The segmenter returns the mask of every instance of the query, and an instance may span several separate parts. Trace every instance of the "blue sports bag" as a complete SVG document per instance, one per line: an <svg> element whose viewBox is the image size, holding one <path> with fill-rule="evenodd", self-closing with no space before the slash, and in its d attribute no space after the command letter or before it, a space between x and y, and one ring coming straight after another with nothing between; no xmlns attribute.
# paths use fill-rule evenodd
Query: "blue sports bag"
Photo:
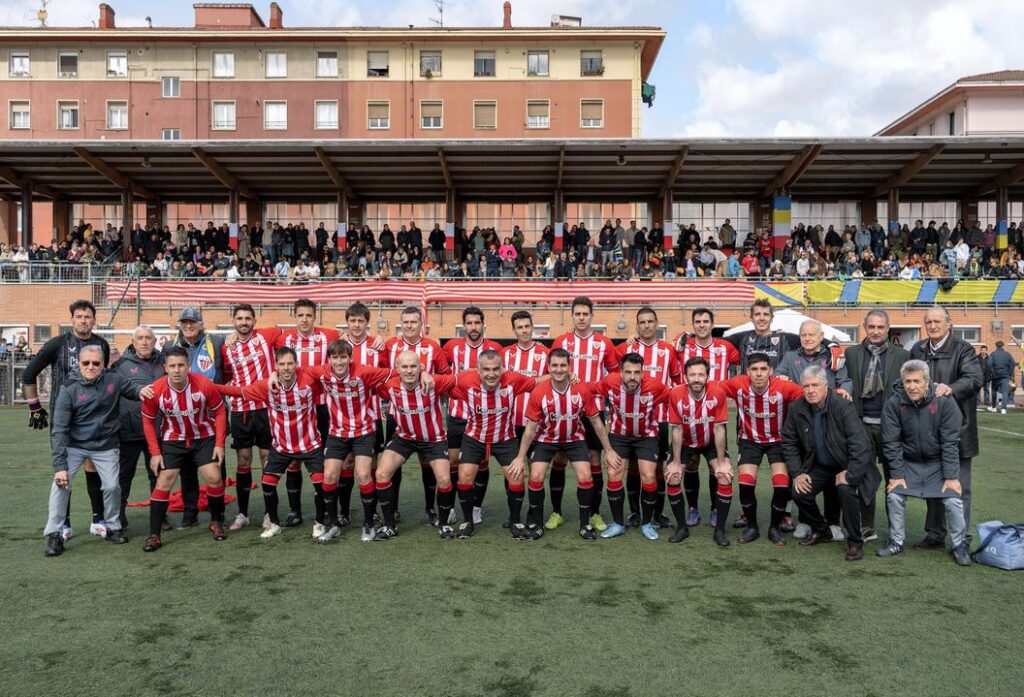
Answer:
<svg viewBox="0 0 1024 697"><path fill-rule="evenodd" d="M976 552L972 556L976 562L1007 570L1015 570L1024 569L1024 524L1006 525L999 521L990 521L976 525L978 537L982 541Z"/></svg>

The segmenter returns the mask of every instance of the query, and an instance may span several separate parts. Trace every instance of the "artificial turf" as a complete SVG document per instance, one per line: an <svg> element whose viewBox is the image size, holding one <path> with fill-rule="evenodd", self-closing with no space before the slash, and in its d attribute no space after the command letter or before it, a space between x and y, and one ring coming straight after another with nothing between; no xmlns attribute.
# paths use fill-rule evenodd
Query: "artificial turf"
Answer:
<svg viewBox="0 0 1024 697"><path fill-rule="evenodd" d="M148 509L130 509L129 545L115 546L86 534L88 505L83 477L74 483L74 534L62 558L43 558L42 528L51 473L47 433L28 430L25 410L0 409L0 594L0 695L225 695L498 695L636 695L1022 695L1024 676L1020 653L1024 625L1023 576L980 566L958 568L947 553L913 551L889 561L873 556L881 541L869 543L865 561L844 563L842 544L777 549L764 539L745 547L716 548L706 523L681 545L645 541L635 529L623 538L586 543L576 536L571 478L565 501L570 522L537 542L514 542L500 526L506 511L501 483L495 471L478 533L471 541L442 541L422 522L419 467L406 465L400 537L384 544L359 542L360 504L354 494L355 524L330 545L314 542L307 525L263 542L254 526L217 543L200 527L164 535L165 547L153 555L141 552ZM980 415L982 429L982 455L975 463L974 521L1023 522L1020 448L1024 447L1024 414ZM924 505L917 501L910 514L911 543L920 535ZM769 487L761 473L760 516L767 516ZM254 519L263 512L258 490L253 497ZM305 509L312 512L311 487L305 484ZM147 488L140 468L134 491Z"/></svg>

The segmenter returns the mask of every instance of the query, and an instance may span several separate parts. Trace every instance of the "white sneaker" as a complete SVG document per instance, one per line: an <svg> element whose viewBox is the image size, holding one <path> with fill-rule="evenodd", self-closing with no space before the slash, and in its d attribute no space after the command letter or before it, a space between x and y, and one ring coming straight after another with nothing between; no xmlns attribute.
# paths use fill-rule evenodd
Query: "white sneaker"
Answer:
<svg viewBox="0 0 1024 697"><path fill-rule="evenodd" d="M807 524L803 523L799 523L795 528L793 535L794 538L800 540L804 539L809 536L811 532L811 527Z"/></svg>
<svg viewBox="0 0 1024 697"><path fill-rule="evenodd" d="M1006 408L1002 408L1000 411L1001 414L1005 415L1007 412Z"/></svg>
<svg viewBox="0 0 1024 697"><path fill-rule="evenodd" d="M102 520L95 522L90 524L89 533L93 535L103 538L105 538L107 533L106 523Z"/></svg>
<svg viewBox="0 0 1024 697"><path fill-rule="evenodd" d="M454 525L457 520L457 516L454 506L450 511L448 518L448 525Z"/></svg>
<svg viewBox="0 0 1024 697"><path fill-rule="evenodd" d="M326 526L320 522L316 522L313 526L312 531L312 537L315 539L319 539L327 530Z"/></svg>
<svg viewBox="0 0 1024 697"><path fill-rule="evenodd" d="M472 521L475 525L479 525L483 522L482 511L480 507L474 507L472 514Z"/></svg>
<svg viewBox="0 0 1024 697"><path fill-rule="evenodd" d="M333 525L329 528L326 531L316 538L320 543L325 543L337 537L341 534L341 526Z"/></svg>
<svg viewBox="0 0 1024 697"><path fill-rule="evenodd" d="M238 512L237 516L229 527L229 531L237 531L249 525L249 520L247 516Z"/></svg>
<svg viewBox="0 0 1024 697"><path fill-rule="evenodd" d="M261 539L269 539L280 534L282 531L282 527L277 524L269 523L265 530L260 534Z"/></svg>
<svg viewBox="0 0 1024 697"><path fill-rule="evenodd" d="M830 525L830 530L833 536L833 540L838 541L845 541L845 534L843 528L837 525Z"/></svg>
<svg viewBox="0 0 1024 697"><path fill-rule="evenodd" d="M271 524L268 513L263 516L262 527L263 530L267 530L268 528Z"/></svg>
<svg viewBox="0 0 1024 697"><path fill-rule="evenodd" d="M370 542L374 540L376 532L372 525L363 525L360 540L363 542Z"/></svg>
<svg viewBox="0 0 1024 697"><path fill-rule="evenodd" d="M986 408L987 411L991 413L995 413L997 408L990 406Z"/></svg>
<svg viewBox="0 0 1024 697"><path fill-rule="evenodd" d="M65 524L60 528L60 532L63 540L65 542L70 539L73 535L73 530L71 526Z"/></svg>

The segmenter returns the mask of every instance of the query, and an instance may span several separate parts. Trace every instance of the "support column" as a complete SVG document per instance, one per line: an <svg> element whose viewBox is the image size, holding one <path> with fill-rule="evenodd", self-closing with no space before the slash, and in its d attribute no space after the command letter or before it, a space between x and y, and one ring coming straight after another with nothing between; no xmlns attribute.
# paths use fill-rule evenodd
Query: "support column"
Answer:
<svg viewBox="0 0 1024 697"><path fill-rule="evenodd" d="M1001 251L1006 249L1008 245L1009 203L1008 198L1008 187L999 187L996 191L996 243L995 241L996 250Z"/></svg>
<svg viewBox="0 0 1024 697"><path fill-rule="evenodd" d="M552 205L550 218L554 233L553 251L560 251L566 246L563 237L563 228L565 223L566 211L563 191L559 190L554 191L554 199Z"/></svg>
<svg viewBox="0 0 1024 697"><path fill-rule="evenodd" d="M239 217L239 196L237 190L232 189L229 193L228 206L229 236L229 248L234 251L238 251Z"/></svg>
<svg viewBox="0 0 1024 697"><path fill-rule="evenodd" d="M134 195L131 189L123 189L121 196L122 217L121 221L122 233L122 255L125 261L130 260L128 249L132 244L133 230L134 226L133 219Z"/></svg>
<svg viewBox="0 0 1024 697"><path fill-rule="evenodd" d="M775 257L780 257L784 248L792 233L792 200L790 196L775 195L772 199L772 240Z"/></svg>
<svg viewBox="0 0 1024 697"><path fill-rule="evenodd" d="M668 251L672 249L674 245L676 236L676 230L673 221L673 193L671 188L667 188L661 201L661 209L662 227L664 231L663 242L663 250Z"/></svg>
<svg viewBox="0 0 1024 697"><path fill-rule="evenodd" d="M978 220L978 200L965 197L960 201L959 210L959 218L963 221L965 228L970 229L974 222Z"/></svg>
<svg viewBox="0 0 1024 697"><path fill-rule="evenodd" d="M18 205L16 201L4 200L0 200L0 243L5 243L9 245L13 245L18 243Z"/></svg>
<svg viewBox="0 0 1024 697"><path fill-rule="evenodd" d="M878 222L877 199L871 197L863 199L860 203L860 212L861 228L879 223Z"/></svg>
<svg viewBox="0 0 1024 697"><path fill-rule="evenodd" d="M446 192L445 213L446 217L445 233L446 237L445 244L445 248L446 252L453 252L454 250L456 221L457 217L457 199L455 189L448 189Z"/></svg>
<svg viewBox="0 0 1024 697"><path fill-rule="evenodd" d="M336 198L336 249L343 252L346 248L346 238L348 227L349 205L348 198L344 191L338 190Z"/></svg>
<svg viewBox="0 0 1024 697"><path fill-rule="evenodd" d="M146 200L146 223L151 226L154 225L162 229L166 223L166 210L160 197Z"/></svg>
<svg viewBox="0 0 1024 697"><path fill-rule="evenodd" d="M899 217L899 206L900 200L899 193L899 189L895 187L891 187L888 192L887 199L887 229L890 233L899 230L900 226Z"/></svg>
<svg viewBox="0 0 1024 697"><path fill-rule="evenodd" d="M20 246L26 250L32 242L33 216L32 186L30 182L21 190L21 235Z"/></svg>
<svg viewBox="0 0 1024 697"><path fill-rule="evenodd" d="M246 223L251 229L258 223L262 222L262 217L263 213L262 206L262 201L259 199L253 199L251 198L246 200L245 205L245 211Z"/></svg>
<svg viewBox="0 0 1024 697"><path fill-rule="evenodd" d="M53 221L52 238L62 242L68 239L69 234L71 227L71 207L70 202L65 199L55 199L52 203L52 219Z"/></svg>

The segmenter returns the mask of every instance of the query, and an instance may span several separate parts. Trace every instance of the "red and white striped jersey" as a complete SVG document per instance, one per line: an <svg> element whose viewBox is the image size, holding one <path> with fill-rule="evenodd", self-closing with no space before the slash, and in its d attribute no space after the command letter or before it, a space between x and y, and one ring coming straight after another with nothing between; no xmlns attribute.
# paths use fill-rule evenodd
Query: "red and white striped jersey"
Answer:
<svg viewBox="0 0 1024 697"><path fill-rule="evenodd" d="M223 448L226 434L226 417L222 395L214 383L201 375L190 373L185 388L178 390L171 386L166 375L152 384L154 395L148 399L143 400L141 410L147 442L151 455L160 455L159 441L190 442L194 440L216 437L216 445ZM156 419L162 416L162 427L158 438L156 427Z"/></svg>
<svg viewBox="0 0 1024 697"><path fill-rule="evenodd" d="M526 418L539 424L534 440L545 443L568 443L576 441L583 441L585 437L582 418L596 415L600 412L595 397L587 387L581 384L570 385L563 391L556 390L551 382L548 381L535 387L528 402Z"/></svg>
<svg viewBox="0 0 1024 697"><path fill-rule="evenodd" d="M305 371L299 371L293 384L287 388L279 382L276 392L270 391L266 379L241 389L242 397L267 404L274 451L287 454L304 454L313 452L323 447L317 424L316 406L324 396L321 384ZM228 386L219 386L222 393L229 394L236 389Z"/></svg>
<svg viewBox="0 0 1024 697"><path fill-rule="evenodd" d="M615 348L610 339L599 333L593 332L586 337L580 337L574 332L570 332L555 339L551 348L562 348L570 353L570 372L578 377L581 382L592 383L601 380L605 375L618 369L618 364L615 353ZM593 398L596 407L600 410L602 406L599 398L596 394Z"/></svg>
<svg viewBox="0 0 1024 697"><path fill-rule="evenodd" d="M796 384L787 380L771 377L767 389L761 393L755 392L747 375L742 375L716 384L737 404L738 438L761 444L769 444L781 441L783 425L786 417L788 403L803 396L803 389Z"/></svg>
<svg viewBox="0 0 1024 697"><path fill-rule="evenodd" d="M708 361L710 366L709 382L714 381L720 382L728 379L730 365L740 365L741 361L740 353L732 343L727 340L719 338L712 338L711 343L706 346L697 345L694 335L687 335L686 343L680 347L680 341L684 335L680 335L675 342L678 363L681 372L685 373L685 362L691 358L701 357Z"/></svg>
<svg viewBox="0 0 1024 697"><path fill-rule="evenodd" d="M298 366L305 368L324 365L328 364L328 347L335 340L340 339L340 334L337 330L320 327L314 327L308 336L304 336L294 329L283 332L278 341L278 346L286 346L293 349L296 353ZM322 393L318 398L317 404L324 404L326 398Z"/></svg>
<svg viewBox="0 0 1024 697"><path fill-rule="evenodd" d="M439 343L427 337L422 337L415 343L408 343L403 336L388 338L385 344L385 350L388 362L388 367L395 369L398 355L403 351L411 351L417 354L424 369L430 374L441 374L448 373L450 368L448 360Z"/></svg>
<svg viewBox="0 0 1024 697"><path fill-rule="evenodd" d="M330 420L330 435L340 438L349 439L373 433L380 415L379 410L379 400L376 395L376 387L383 384L393 375L390 369L372 368L351 363L347 375L339 376L328 366L315 367L304 371L320 383L320 387L326 395Z"/></svg>
<svg viewBox="0 0 1024 697"><path fill-rule="evenodd" d="M352 348L352 362L357 365L374 368L386 368L390 367L385 357L385 349L376 350L371 347L373 343L368 335L360 342L356 342L350 339L349 342Z"/></svg>
<svg viewBox="0 0 1024 697"><path fill-rule="evenodd" d="M529 348L523 348L516 344L504 348L502 352L504 368L508 371L512 371L533 378L539 377L547 373L547 358L549 349L542 344L534 342ZM517 427L524 427L526 419L526 408L529 398L529 394L525 393L516 397L514 408L513 425Z"/></svg>
<svg viewBox="0 0 1024 697"><path fill-rule="evenodd" d="M501 352L501 345L489 339L483 339L480 344L474 347L469 343L467 338L463 337L450 340L444 344L443 350L455 377L470 371L476 371L478 358L483 351L489 349ZM453 418L467 419L466 405L459 399L453 397L449 403L449 413Z"/></svg>
<svg viewBox="0 0 1024 697"><path fill-rule="evenodd" d="M399 377L394 377L377 387L377 393L381 398L389 401L391 414L396 421L396 435L411 441L424 442L446 441L447 435L441 402L441 397L449 393L455 385L456 379L453 375L436 375L434 388L425 393L418 382L414 390L405 389Z"/></svg>
<svg viewBox="0 0 1024 697"><path fill-rule="evenodd" d="M667 388L671 388L681 381L679 366L674 348L665 341L657 340L650 344L638 340L619 344L616 348L616 358L619 362L628 353L638 353L643 359L644 376L657 380ZM668 420L668 403L660 403L656 411L656 417L659 422L664 422Z"/></svg>
<svg viewBox="0 0 1024 697"><path fill-rule="evenodd" d="M659 433L659 417L660 407L667 404L670 389L655 378L643 377L639 388L632 394L623 387L621 372L604 377L601 381L587 385L593 393L605 397L610 411L609 432L626 437L657 437Z"/></svg>
<svg viewBox="0 0 1024 697"><path fill-rule="evenodd" d="M222 350L222 362L225 381L229 384L242 387L266 378L273 372L275 363L274 354L274 345L282 333L279 328L265 328L253 331L247 339L237 341L231 346L223 345ZM265 407L255 402L238 398L227 398L232 412L251 412Z"/></svg>
<svg viewBox="0 0 1024 697"><path fill-rule="evenodd" d="M491 391L484 387L479 374L474 371L461 374L451 394L452 401L457 400L466 407L467 419L465 434L481 443L490 444L515 439L513 409L517 397L529 393L536 385L536 379L510 371L505 371L497 388Z"/></svg>
<svg viewBox="0 0 1024 697"><path fill-rule="evenodd" d="M724 391L717 384L709 383L700 397L693 396L688 385L681 385L671 390L669 400L669 423L681 426L683 447L695 449L702 449L714 444L714 425L728 420L727 397Z"/></svg>

